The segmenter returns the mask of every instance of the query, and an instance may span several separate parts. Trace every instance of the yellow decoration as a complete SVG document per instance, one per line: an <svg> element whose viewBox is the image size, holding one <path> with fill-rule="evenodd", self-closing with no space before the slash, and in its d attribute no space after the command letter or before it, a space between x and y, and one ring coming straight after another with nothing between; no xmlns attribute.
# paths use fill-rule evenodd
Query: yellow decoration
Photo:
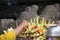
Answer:
<svg viewBox="0 0 60 40"><path fill-rule="evenodd" d="M43 16L42 19L40 23L39 22L38 16L36 19L35 17L32 21L32 18L31 18L29 26L26 31L25 33L29 33L26 35L30 35L28 36L33 37L35 38L33 40L37 40L37 38L39 39L40 38L42 40L46 39L46 34L47 30L44 26L44 25L47 26L45 25L50 24L54 24L54 20L53 22L49 21L48 22L48 24L45 19L44 18ZM39 33L36 31L40 30L42 30L40 29L44 30ZM39 37L36 38L35 37L37 36L37 33ZM35 27L36 27L35 29L31 29ZM28 34L30 33L32 33L32 34ZM41 35L42 34L44 35Z"/></svg>
<svg viewBox="0 0 60 40"><path fill-rule="evenodd" d="M46 21L43 16L42 19L40 26L44 26L46 23Z"/></svg>

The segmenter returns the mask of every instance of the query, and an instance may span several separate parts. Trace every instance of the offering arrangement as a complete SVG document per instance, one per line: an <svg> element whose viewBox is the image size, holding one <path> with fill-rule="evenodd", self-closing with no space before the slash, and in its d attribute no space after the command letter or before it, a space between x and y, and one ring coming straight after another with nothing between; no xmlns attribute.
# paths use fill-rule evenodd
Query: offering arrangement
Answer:
<svg viewBox="0 0 60 40"><path fill-rule="evenodd" d="M29 23L29 24L28 28L24 29L26 31L24 31L17 36L20 37L29 37L34 39L32 40L46 40L46 35L47 29L51 26L49 25L54 24L54 21L49 20L48 23L44 18L43 16L41 20L38 19L38 17L33 19L32 17L31 19Z"/></svg>
<svg viewBox="0 0 60 40"><path fill-rule="evenodd" d="M46 40L46 35L47 31L51 24L54 24L54 20L53 22L52 20L46 21L43 16L41 20L39 20L38 16L37 18L31 18L29 24L28 28L24 28L23 30L17 37L25 38L28 37L33 39L31 40ZM14 29L12 28L12 26L11 28L7 28L9 29L3 32L5 33L9 31Z"/></svg>

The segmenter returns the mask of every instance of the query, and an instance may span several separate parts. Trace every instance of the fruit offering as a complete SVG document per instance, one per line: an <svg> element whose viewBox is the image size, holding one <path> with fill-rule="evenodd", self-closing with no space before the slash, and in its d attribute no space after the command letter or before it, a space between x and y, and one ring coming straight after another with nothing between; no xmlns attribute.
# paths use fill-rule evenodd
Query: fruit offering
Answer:
<svg viewBox="0 0 60 40"><path fill-rule="evenodd" d="M45 40L46 39L46 35L47 29L48 29L50 24L54 24L54 20L53 22L48 21L47 23L46 20L44 18L43 16L40 22L38 18L34 18L34 20L31 19L29 25L29 26L26 30L26 31L19 34L19 37L25 37L30 36L28 37L33 37L37 40L39 39L40 40ZM33 38L33 40L34 40L34 39Z"/></svg>

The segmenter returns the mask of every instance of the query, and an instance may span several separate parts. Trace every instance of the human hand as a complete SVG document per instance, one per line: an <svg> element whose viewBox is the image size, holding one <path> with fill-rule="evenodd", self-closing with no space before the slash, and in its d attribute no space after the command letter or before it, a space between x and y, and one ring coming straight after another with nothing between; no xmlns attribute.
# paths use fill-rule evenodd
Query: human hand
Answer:
<svg viewBox="0 0 60 40"><path fill-rule="evenodd" d="M28 26L30 24L25 20L23 20L19 26L25 27L24 28Z"/></svg>
<svg viewBox="0 0 60 40"><path fill-rule="evenodd" d="M16 35L16 37L19 33L24 32L27 27L28 27L29 23L25 20L21 21L21 23L19 25L14 31Z"/></svg>
<svg viewBox="0 0 60 40"><path fill-rule="evenodd" d="M19 26L19 30L20 28L22 32L25 32L28 27L29 23L25 20L21 21L21 22Z"/></svg>

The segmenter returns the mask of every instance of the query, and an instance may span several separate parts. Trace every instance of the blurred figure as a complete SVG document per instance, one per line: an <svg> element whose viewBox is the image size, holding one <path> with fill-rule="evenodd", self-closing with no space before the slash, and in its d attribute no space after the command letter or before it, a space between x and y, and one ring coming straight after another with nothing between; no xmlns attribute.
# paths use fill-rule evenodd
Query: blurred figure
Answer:
<svg viewBox="0 0 60 40"><path fill-rule="evenodd" d="M43 16L45 16L43 17L47 20L52 19L57 20L60 15L60 4L56 3L58 4L51 5L47 5L43 10L41 14Z"/></svg>
<svg viewBox="0 0 60 40"><path fill-rule="evenodd" d="M59 27L60 25L60 20L57 20L56 23Z"/></svg>
<svg viewBox="0 0 60 40"><path fill-rule="evenodd" d="M39 15L37 15L38 7L37 5L31 5L33 6L26 7L25 10L26 11L24 11L19 15L19 19L23 19L21 20L26 19L28 22L31 18L35 18Z"/></svg>

